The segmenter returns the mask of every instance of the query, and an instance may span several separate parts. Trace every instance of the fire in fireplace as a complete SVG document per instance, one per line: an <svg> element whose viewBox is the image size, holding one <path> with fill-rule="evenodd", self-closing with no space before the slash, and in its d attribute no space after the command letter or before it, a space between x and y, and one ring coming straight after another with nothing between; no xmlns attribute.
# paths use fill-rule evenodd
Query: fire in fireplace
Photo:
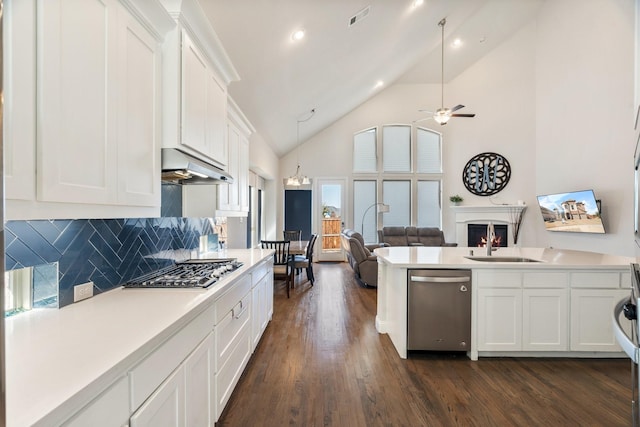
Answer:
<svg viewBox="0 0 640 427"><path fill-rule="evenodd" d="M486 234L487 226L486 224L467 224L468 247L486 247L487 243L487 238ZM494 224L495 237L491 244L492 247L507 247L508 243L507 224Z"/></svg>

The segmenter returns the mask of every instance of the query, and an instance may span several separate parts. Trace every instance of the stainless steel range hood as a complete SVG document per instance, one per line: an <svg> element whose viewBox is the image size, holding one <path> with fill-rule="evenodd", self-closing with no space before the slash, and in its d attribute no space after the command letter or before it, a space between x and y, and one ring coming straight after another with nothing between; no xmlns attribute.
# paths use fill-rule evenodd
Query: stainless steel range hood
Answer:
<svg viewBox="0 0 640 427"><path fill-rule="evenodd" d="M162 164L162 181L183 184L209 184L232 183L233 179L228 173L217 167L182 151L172 148L164 148L161 150Z"/></svg>

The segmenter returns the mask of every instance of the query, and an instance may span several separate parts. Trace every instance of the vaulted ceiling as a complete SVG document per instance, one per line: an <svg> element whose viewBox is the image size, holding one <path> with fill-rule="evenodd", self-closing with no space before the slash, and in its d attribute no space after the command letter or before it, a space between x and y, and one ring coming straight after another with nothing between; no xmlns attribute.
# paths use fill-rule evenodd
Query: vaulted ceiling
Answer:
<svg viewBox="0 0 640 427"><path fill-rule="evenodd" d="M397 83L439 84L441 79L441 33L437 23L446 16L444 78L445 84L512 35L526 23L535 18L538 9L545 0L426 0L417 7L412 0L201 0L199 1L240 76L240 80L230 83L229 93L262 137L279 157L297 146L297 121L306 119L311 109L316 108L316 115L300 125L300 142L325 128L388 86ZM305 30L305 37L297 42L292 39L292 32L301 28ZM440 99L425 100L425 106L439 107ZM362 11L365 16L349 26L350 18ZM457 49L452 46L454 39L460 39L462 43Z"/></svg>

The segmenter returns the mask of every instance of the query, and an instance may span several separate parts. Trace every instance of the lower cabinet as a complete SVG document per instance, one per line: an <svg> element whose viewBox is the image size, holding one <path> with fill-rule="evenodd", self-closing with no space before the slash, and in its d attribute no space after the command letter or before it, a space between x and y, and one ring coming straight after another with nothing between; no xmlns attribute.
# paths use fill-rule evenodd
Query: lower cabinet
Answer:
<svg viewBox="0 0 640 427"><path fill-rule="evenodd" d="M83 427L87 426L100 427L124 426L128 424L129 418L129 386L127 377L123 376L105 391L68 421L62 424L66 427Z"/></svg>
<svg viewBox="0 0 640 427"><path fill-rule="evenodd" d="M616 352L621 350L616 342L611 325L611 317L615 303L629 294L629 290L621 287L625 282L627 272L623 270L615 271L572 271L565 270L544 272L534 271L484 271L476 273L477 305L477 351L493 352L546 351L550 352L583 351Z"/></svg>
<svg viewBox="0 0 640 427"><path fill-rule="evenodd" d="M172 427L185 426L185 420L184 416L185 412L185 370L184 366L179 366L161 385L132 416L130 420L130 427Z"/></svg>
<svg viewBox="0 0 640 427"><path fill-rule="evenodd" d="M273 270L272 261L263 263L252 275L252 324L251 330L252 344L252 351L254 351L265 329L273 314Z"/></svg>

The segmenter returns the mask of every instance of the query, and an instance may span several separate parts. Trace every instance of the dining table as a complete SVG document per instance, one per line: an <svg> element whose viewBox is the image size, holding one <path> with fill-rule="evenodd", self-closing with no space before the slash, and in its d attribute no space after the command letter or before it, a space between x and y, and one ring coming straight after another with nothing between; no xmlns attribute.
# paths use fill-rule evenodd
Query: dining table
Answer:
<svg viewBox="0 0 640 427"><path fill-rule="evenodd" d="M291 241L290 242L289 253L292 255L305 255L309 241L307 240L293 240Z"/></svg>

